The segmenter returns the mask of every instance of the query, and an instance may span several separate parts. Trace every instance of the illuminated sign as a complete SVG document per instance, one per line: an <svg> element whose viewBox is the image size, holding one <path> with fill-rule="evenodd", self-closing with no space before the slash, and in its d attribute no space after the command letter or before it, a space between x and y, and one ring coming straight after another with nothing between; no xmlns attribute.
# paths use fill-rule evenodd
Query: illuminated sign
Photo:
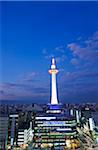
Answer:
<svg viewBox="0 0 98 150"><path fill-rule="evenodd" d="M53 113L60 113L62 111L60 110L48 110L47 113L51 112L50 113L52 112Z"/></svg>
<svg viewBox="0 0 98 150"><path fill-rule="evenodd" d="M9 116L11 117L18 117L18 114L13 114L11 115Z"/></svg>
<svg viewBox="0 0 98 150"><path fill-rule="evenodd" d="M42 121L44 122L37 121L39 127L40 126L64 126L71 127L76 126L76 123L66 123L66 121L52 121L52 120L48 118L47 121ZM52 119L53 119L53 118L52 117ZM49 121L48 122L48 120L49 120ZM50 120L51 120L51 121L50 122Z"/></svg>
<svg viewBox="0 0 98 150"><path fill-rule="evenodd" d="M46 119L47 120L56 119L56 117L36 117L37 120L42 120Z"/></svg>
<svg viewBox="0 0 98 150"><path fill-rule="evenodd" d="M71 131L73 129L69 128L58 128L55 130L60 131Z"/></svg>
<svg viewBox="0 0 98 150"><path fill-rule="evenodd" d="M45 121L44 120L43 125L48 126L65 126L65 124L66 126L65 121Z"/></svg>

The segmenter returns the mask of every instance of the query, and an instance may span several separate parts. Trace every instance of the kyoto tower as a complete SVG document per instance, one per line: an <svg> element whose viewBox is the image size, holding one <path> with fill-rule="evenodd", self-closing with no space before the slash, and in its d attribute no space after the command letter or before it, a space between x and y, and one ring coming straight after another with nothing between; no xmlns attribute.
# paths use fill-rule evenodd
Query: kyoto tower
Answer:
<svg viewBox="0 0 98 150"><path fill-rule="evenodd" d="M57 88L56 79L56 75L58 72L58 70L56 68L55 60L56 59L52 58L51 70L50 68L49 72L51 75L51 100L50 104L53 105L58 105L57 92Z"/></svg>

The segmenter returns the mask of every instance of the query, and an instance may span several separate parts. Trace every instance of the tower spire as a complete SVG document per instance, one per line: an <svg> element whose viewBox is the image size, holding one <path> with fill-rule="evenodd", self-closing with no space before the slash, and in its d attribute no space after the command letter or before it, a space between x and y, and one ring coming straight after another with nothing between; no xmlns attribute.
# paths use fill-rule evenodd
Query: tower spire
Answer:
<svg viewBox="0 0 98 150"><path fill-rule="evenodd" d="M55 60L56 59L52 58L52 64L56 65L55 64Z"/></svg>
<svg viewBox="0 0 98 150"><path fill-rule="evenodd" d="M52 79L51 83L52 81L51 87L52 85L51 90L51 104L55 105L58 104L57 94L57 90L56 79L56 75L58 72L57 68L56 70L56 65L54 57L52 59L51 70L50 68L49 72L51 75L51 81Z"/></svg>

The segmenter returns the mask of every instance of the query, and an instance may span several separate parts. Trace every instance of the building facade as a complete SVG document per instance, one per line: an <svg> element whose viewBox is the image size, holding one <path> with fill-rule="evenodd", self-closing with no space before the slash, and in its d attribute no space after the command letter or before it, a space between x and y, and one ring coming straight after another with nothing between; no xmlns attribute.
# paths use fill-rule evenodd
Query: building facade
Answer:
<svg viewBox="0 0 98 150"><path fill-rule="evenodd" d="M67 147L69 146L70 148L72 141L73 143L78 142L77 130L76 129L77 123L75 118L70 116L65 117L64 115L60 114L52 114L51 115L47 114L47 115L40 116L42 115L36 116L35 121L34 139L34 140L36 144L36 147L43 147L41 148L52 147L67 146Z"/></svg>

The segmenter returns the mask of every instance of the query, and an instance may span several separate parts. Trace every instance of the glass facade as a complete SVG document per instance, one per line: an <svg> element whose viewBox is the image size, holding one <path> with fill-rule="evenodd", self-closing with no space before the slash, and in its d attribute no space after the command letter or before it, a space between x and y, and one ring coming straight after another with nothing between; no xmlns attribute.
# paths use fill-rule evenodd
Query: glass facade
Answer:
<svg viewBox="0 0 98 150"><path fill-rule="evenodd" d="M55 115L54 114L50 116L39 116L35 117L35 121L34 136L34 141L36 144L37 145L41 147L45 147L47 144L47 147L56 146L63 145L61 146L66 146L66 140L68 139L72 140L70 139L77 139L77 132L76 128L77 124L75 118L65 118L63 114L62 116L61 113L59 117L59 114Z"/></svg>

